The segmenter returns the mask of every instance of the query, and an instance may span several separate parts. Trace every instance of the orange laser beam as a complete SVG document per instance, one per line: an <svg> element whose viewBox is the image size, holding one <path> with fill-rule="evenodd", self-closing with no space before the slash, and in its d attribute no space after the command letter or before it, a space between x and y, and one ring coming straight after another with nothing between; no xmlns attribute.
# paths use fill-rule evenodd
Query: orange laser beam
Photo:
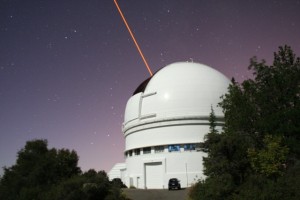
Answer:
<svg viewBox="0 0 300 200"><path fill-rule="evenodd" d="M123 20L133 40L136 47L146 66L146 67L152 77L153 74L143 54L133 34L123 14L117 2L117 0L114 0L114 2L121 16L121 17Z"/></svg>

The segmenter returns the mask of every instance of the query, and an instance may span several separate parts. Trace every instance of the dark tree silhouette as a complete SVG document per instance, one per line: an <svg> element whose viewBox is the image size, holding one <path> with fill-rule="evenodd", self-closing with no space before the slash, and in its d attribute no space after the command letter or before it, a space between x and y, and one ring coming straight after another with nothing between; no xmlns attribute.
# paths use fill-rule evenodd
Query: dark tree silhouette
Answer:
<svg viewBox="0 0 300 200"><path fill-rule="evenodd" d="M215 125L212 122L210 131L205 138L203 150L209 154L204 160L204 172L207 178L198 182L192 189L190 196L193 199L300 199L300 123L299 119L300 113L300 58L295 56L292 50L289 46L279 47L279 52L274 53L274 60L272 65L268 66L264 60L259 63L255 57L251 59L249 69L253 71L254 79L246 80L240 84L235 82L234 79L228 89L228 93L224 95L219 105L222 107L225 117L225 123L224 132L217 134L212 134Z"/></svg>

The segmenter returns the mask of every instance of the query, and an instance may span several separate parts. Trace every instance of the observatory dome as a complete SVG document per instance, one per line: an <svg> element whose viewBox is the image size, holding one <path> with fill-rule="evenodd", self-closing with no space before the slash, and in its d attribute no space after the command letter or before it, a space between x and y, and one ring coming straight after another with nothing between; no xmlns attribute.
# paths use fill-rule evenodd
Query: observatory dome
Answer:
<svg viewBox="0 0 300 200"><path fill-rule="evenodd" d="M126 106L122 130L125 138L125 165L117 165L110 171L110 177L114 177L119 176L128 187L133 186L137 188L145 188L150 189L161 188L167 188L169 179L174 178L178 178L181 182L181 187L189 187L199 179L204 179L202 160L207 154L201 151L200 143L204 141L205 136L209 131L209 116L213 107L216 117L216 129L221 131L224 123L224 117L221 108L216 106L221 101L220 97L226 93L230 82L225 76L216 70L205 65L196 63L179 62L168 65L140 84L128 101Z"/></svg>
<svg viewBox="0 0 300 200"><path fill-rule="evenodd" d="M155 119L183 117L200 116L208 116L211 111L211 107L212 105L216 116L223 116L222 109L216 106L221 101L220 96L226 93L227 88L230 83L229 79L217 70L202 64L186 62L178 62L166 66L160 70L150 78L143 82L137 89L134 96L142 92L144 97L155 95L151 98L143 98L142 104L138 109L138 105L132 101L135 97L128 101L125 113L125 124L137 118L137 115L145 119L145 121L151 120L151 116L155 115Z"/></svg>

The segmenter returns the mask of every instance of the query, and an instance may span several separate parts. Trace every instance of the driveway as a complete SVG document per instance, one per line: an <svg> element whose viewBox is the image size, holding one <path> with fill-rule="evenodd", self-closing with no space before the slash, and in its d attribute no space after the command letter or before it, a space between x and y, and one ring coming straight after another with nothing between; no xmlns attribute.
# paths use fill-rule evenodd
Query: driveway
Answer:
<svg viewBox="0 0 300 200"><path fill-rule="evenodd" d="M163 189L138 189L123 189L123 190L127 197L133 200L187 200L188 198L188 190L190 189L186 188L188 189L175 190L171 190L171 191Z"/></svg>

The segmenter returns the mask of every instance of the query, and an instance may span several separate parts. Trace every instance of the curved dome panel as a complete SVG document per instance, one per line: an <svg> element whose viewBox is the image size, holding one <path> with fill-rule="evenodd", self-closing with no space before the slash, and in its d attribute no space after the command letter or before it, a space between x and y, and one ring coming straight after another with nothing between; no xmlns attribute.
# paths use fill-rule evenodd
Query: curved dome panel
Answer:
<svg viewBox="0 0 300 200"><path fill-rule="evenodd" d="M230 81L222 74L214 69L204 65L196 63L185 63L181 62L169 65L162 69L151 78L144 92L144 96L148 94L155 94L143 99L142 103L141 116L153 115L154 114L158 117L171 117L186 116L203 115L208 116L211 111L211 106L213 106L216 115L223 115L221 109L216 106L221 101L220 96L226 93Z"/></svg>

